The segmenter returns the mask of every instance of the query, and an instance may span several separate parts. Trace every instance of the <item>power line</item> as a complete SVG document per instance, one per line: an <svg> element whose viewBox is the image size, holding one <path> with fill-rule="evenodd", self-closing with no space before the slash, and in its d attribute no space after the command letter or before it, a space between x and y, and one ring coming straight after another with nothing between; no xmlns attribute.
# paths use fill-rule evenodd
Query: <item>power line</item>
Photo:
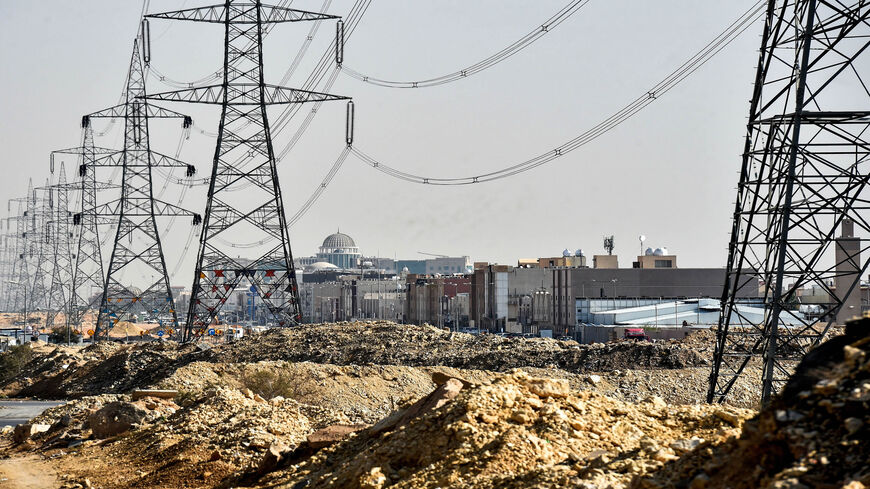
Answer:
<svg viewBox="0 0 870 489"><path fill-rule="evenodd" d="M388 80L367 75L344 65L340 69L346 74L360 81L378 86L390 88L423 88L441 85L460 80L481 72L511 57L524 49L551 31L587 4L591 0L573 0L543 23L516 41L492 55L463 69L439 76L415 81L400 81Z"/></svg>
<svg viewBox="0 0 870 489"><path fill-rule="evenodd" d="M494 171L471 176L452 178L430 177L405 172L385 164L354 147L350 151L361 160L373 168L392 177L414 183L432 185L468 185L492 181L516 175L534 169L581 147L615 128L675 87L711 59L739 36L763 15L766 0L758 0L754 5L699 51L653 87L606 119L572 139L553 149L534 157L516 164Z"/></svg>
<svg viewBox="0 0 870 489"><path fill-rule="evenodd" d="M315 191L292 217L288 219L287 226L291 227L303 217L314 204L332 180L346 160L351 151L351 146L347 145L343 150L332 166L329 171Z"/></svg>

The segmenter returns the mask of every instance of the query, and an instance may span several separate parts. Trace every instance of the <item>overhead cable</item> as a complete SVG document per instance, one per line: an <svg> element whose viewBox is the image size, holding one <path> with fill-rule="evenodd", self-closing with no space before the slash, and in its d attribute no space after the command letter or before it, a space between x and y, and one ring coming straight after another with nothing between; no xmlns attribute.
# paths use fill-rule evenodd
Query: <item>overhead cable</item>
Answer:
<svg viewBox="0 0 870 489"><path fill-rule="evenodd" d="M554 29L587 4L591 0L573 0L544 22L516 41L492 55L463 69L436 77L414 81L401 81L387 80L362 73L343 64L340 69L351 77L366 83L389 88L423 88L441 85L463 79L483 71L507 59L521 51Z"/></svg>
<svg viewBox="0 0 870 489"><path fill-rule="evenodd" d="M287 222L287 227L290 228L303 217L314 204L332 180L346 160L351 151L351 148L348 144L342 151L320 184L308 199Z"/></svg>
<svg viewBox="0 0 870 489"><path fill-rule="evenodd" d="M468 185L486 182L508 177L531 170L562 156L596 139L619 125L672 89L706 63L733 41L763 15L767 0L758 0L755 4L702 49L666 77L643 94L606 119L574 138L551 150L524 161L499 170L468 177L448 178L430 177L408 173L387 165L368 155L356 147L352 147L352 153L365 163L377 170L398 179L420 184L439 185Z"/></svg>

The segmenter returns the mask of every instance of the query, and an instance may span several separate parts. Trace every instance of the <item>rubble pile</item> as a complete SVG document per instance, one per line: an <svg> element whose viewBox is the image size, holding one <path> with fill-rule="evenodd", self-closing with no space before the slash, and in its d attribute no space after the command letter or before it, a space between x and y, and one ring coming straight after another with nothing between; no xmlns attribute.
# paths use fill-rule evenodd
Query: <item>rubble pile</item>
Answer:
<svg viewBox="0 0 870 489"><path fill-rule="evenodd" d="M743 419L751 415L751 411L721 406L669 406L658 397L634 405L611 399L591 391L572 391L564 380L534 378L523 372L513 372L484 385L458 384L461 390L453 400L401 423L402 411L370 428L353 434L344 442L322 450L305 460L296 462L291 455L287 461L292 464L261 479L258 484L263 487L304 487L421 488L452 487L490 488L501 487L578 487L623 486L636 475L652 471L709 438L737 433Z"/></svg>
<svg viewBox="0 0 870 489"><path fill-rule="evenodd" d="M678 342L624 342L584 345L545 338L508 338L490 334L476 335L452 332L431 326L402 325L381 321L308 325L296 328L274 329L254 337L249 337L210 352L214 360L227 363L269 360L307 361L340 365L361 364L424 366L444 366L457 368L505 371L520 367L557 368L571 372L603 371L625 368L681 368L708 364L708 360L693 349L684 347Z"/></svg>
<svg viewBox="0 0 870 489"><path fill-rule="evenodd" d="M450 375L459 375L482 381L492 378L493 374L485 371L462 371L455 369L435 367L420 368L396 366L368 365L364 366L350 365L346 366L324 365L308 362L262 361L250 364L212 364L197 362L181 367L168 378L156 384L156 388L178 390L182 392L202 392L214 386L224 386L241 390L247 387L245 379L252 377L256 372L270 371L286 380L287 388L280 392L280 396L296 400L304 406L327 406L343 415L352 423L374 423L390 413L406 400L420 398L432 390L431 372L436 371L446 372Z"/></svg>
<svg viewBox="0 0 870 489"><path fill-rule="evenodd" d="M155 440L180 439L185 444L203 449L238 467L243 467L274 443L297 445L313 430L337 423L347 422L346 418L326 407L304 406L294 400L277 397L268 401L249 391L243 392L233 389L218 387L204 393L202 399L157 423L138 435L139 440L146 439Z"/></svg>
<svg viewBox="0 0 870 489"><path fill-rule="evenodd" d="M372 365L451 368L503 372L516 368L558 370L568 373L586 373L633 369L668 370L690 368L707 369L708 360L704 355L677 342L626 342L586 345L543 338L506 338L495 335L475 335L451 332L429 326L402 325L386 322L356 322L277 329L206 349L170 342L124 345L103 342L77 351L63 347L47 348L35 355L19 375L0 384L0 391L7 396L64 399L111 393L117 394L162 383L177 371L199 362L201 377L190 380L203 388L207 379L213 384L224 383L219 365L246 364L266 361L296 363L308 362L341 366L361 366ZM672 384L678 389L684 389L675 378ZM211 373L204 365L216 366Z"/></svg>
<svg viewBox="0 0 870 489"><path fill-rule="evenodd" d="M817 487L860 489L870 486L870 393L870 318L848 323L845 334L822 345L805 357L779 397L755 418L745 424L740 436L719 445L705 444L692 453L635 482L634 488L698 487L715 488L774 488L807 489Z"/></svg>

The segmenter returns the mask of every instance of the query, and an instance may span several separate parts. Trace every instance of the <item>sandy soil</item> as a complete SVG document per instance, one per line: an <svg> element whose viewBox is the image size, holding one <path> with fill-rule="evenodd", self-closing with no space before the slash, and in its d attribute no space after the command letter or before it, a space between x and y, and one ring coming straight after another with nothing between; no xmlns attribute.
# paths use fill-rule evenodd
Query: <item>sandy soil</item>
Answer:
<svg viewBox="0 0 870 489"><path fill-rule="evenodd" d="M60 487L60 483L52 466L38 457L30 455L0 460L0 487L7 489L54 489Z"/></svg>

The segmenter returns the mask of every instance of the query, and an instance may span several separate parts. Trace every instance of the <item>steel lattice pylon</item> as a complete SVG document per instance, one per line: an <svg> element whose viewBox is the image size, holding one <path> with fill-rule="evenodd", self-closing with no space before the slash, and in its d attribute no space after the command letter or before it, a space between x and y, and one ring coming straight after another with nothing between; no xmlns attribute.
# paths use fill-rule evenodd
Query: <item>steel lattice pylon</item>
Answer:
<svg viewBox="0 0 870 489"><path fill-rule="evenodd" d="M289 104L346 99L340 96L268 85L264 82L262 46L263 24L338 19L334 16L262 4L258 1L227 0L225 4L150 15L155 18L222 23L225 30L223 84L150 95L152 99L217 104L222 106L219 132L185 331L185 340L190 340L202 334L237 287L244 283L251 285L280 326L288 326L301 321L297 284L266 108L269 104ZM237 258L238 246L242 240L253 244L259 256L249 259Z"/></svg>
<svg viewBox="0 0 870 489"><path fill-rule="evenodd" d="M32 199L32 184L29 184L26 197L9 200L10 206L13 202L17 204L17 214L13 217L8 218L7 222L15 220L15 232L11 252L12 264L6 291L7 310L12 311L24 310L26 306L27 292L29 288L29 275L27 266L29 250L27 239L27 233L31 219L28 217L27 210ZM11 228L11 223L6 226Z"/></svg>
<svg viewBox="0 0 870 489"><path fill-rule="evenodd" d="M110 155L99 166L121 166L123 170L120 198L97 207L93 213L96 218L117 219L117 228L112 253L108 264L95 334L100 338L119 321L134 313L159 317L169 315L174 326L178 324L174 301L171 291L160 238L155 220L155 216L193 216L195 225L199 223L199 216L172 204L155 199L153 195L151 168L156 167L186 167L188 176L193 175L193 167L170 157L152 151L150 146L148 120L156 118L182 118L186 127L192 125L189 116L150 105L145 100L145 71L140 54L138 37L134 44L127 81L126 99L123 104L86 116L85 127L92 118L124 118L125 139L124 148L114 160ZM131 275L142 276L146 282L140 288L123 283L125 271L129 273L126 280L132 280ZM90 154L91 161L97 160Z"/></svg>
<svg viewBox="0 0 870 489"><path fill-rule="evenodd" d="M57 314L63 312L65 317L64 322L68 322L70 289L73 275L73 262L71 241L72 237L70 226L72 219L72 214L69 209L68 193L76 189L74 185L67 184L65 165L61 163L59 171L58 182L48 190L55 196L53 204L52 218L49 224L50 242L54 260L49 260L52 272L48 293L46 323L47 328L54 327Z"/></svg>
<svg viewBox="0 0 870 489"><path fill-rule="evenodd" d="M34 226L30 239L36 243L37 253L35 259L35 272L31 278L32 283L29 301L31 310L48 310L48 304L49 288L46 284L46 279L50 279L51 260L54 249L51 228L51 222L54 216L51 182L47 180L45 186L35 189L36 192L41 192L42 196L40 204L34 208L33 216Z"/></svg>
<svg viewBox="0 0 870 489"><path fill-rule="evenodd" d="M122 152L104 148L95 147L93 131L89 118L85 117L83 121L83 129L82 146L52 152L54 154L69 154L79 156L78 176L80 180L78 186L80 193L79 211L73 217L74 228L78 235L73 237L77 245L73 258L74 262L69 292L67 325L80 331L83 317L88 310L95 309L100 305L101 295L104 289L104 271L99 236L97 208L97 190L112 187L102 183L98 186L95 168L114 158L119 158Z"/></svg>
<svg viewBox="0 0 870 489"><path fill-rule="evenodd" d="M822 339L839 315L860 315L860 311L841 310L870 264L866 243L870 232L870 171L868 129L870 122L870 92L864 79L870 58L870 4L865 0L834 3L814 0L769 0L749 119L727 264L727 273L707 402L722 402L754 356L763 359L761 402L766 403L787 378L791 366ZM764 307L737 303L736 290L758 284ZM818 308L799 310L800 298L813 287Z"/></svg>

